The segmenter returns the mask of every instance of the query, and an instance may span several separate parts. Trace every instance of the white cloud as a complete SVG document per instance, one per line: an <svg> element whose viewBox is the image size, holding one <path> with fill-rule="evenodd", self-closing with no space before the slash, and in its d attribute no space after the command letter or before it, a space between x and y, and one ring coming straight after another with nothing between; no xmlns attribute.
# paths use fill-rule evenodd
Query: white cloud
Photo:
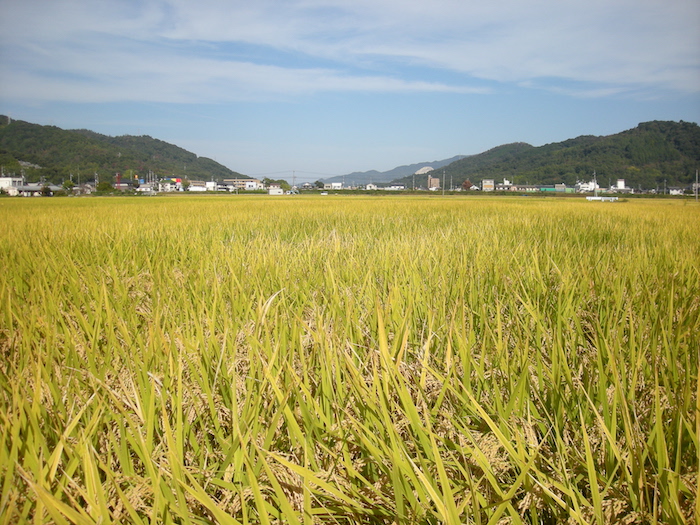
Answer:
<svg viewBox="0 0 700 525"><path fill-rule="evenodd" d="M700 44L695 30L700 19L700 5L694 0L623 0L555 1L551 0L483 2L446 0L432 2L397 0L305 0L290 1L170 0L55 0L0 0L0 97L8 98L87 101L136 100L177 102L194 101L222 101L326 91L400 92L413 91L485 93L480 80L550 87L553 82L595 84L585 90L591 96L659 89L695 93L700 90ZM451 71L450 81L442 80Z"/></svg>

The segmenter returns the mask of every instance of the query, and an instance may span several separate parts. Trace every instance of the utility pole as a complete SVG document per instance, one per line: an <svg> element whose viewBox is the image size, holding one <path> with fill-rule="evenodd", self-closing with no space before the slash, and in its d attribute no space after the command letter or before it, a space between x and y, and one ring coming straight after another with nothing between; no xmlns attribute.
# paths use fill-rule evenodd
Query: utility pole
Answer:
<svg viewBox="0 0 700 525"><path fill-rule="evenodd" d="M696 168L696 173L695 192L695 196L696 204L698 201L698 171Z"/></svg>
<svg viewBox="0 0 700 525"><path fill-rule="evenodd" d="M445 170L443 170L442 190L442 194L444 197L445 193Z"/></svg>

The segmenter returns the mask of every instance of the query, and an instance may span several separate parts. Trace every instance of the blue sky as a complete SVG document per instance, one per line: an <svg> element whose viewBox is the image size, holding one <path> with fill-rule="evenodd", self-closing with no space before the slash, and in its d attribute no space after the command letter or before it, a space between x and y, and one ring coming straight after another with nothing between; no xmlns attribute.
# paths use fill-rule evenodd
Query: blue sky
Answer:
<svg viewBox="0 0 700 525"><path fill-rule="evenodd" d="M700 120L700 4L695 0L504 0L489 2L466 0L255 0L0 0L0 112L17 119L67 128L85 128L109 135L150 135L214 159L236 171L252 176L276 175L307 180L373 169L384 171L399 165L479 153L504 143L523 141L537 146L582 135L605 135L629 129L646 120Z"/></svg>

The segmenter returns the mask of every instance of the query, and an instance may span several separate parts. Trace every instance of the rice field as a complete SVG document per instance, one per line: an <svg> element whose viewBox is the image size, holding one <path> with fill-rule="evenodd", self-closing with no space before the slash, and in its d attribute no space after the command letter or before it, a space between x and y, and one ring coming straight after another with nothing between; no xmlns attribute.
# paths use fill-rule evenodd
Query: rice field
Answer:
<svg viewBox="0 0 700 525"><path fill-rule="evenodd" d="M663 200L604 204L553 198L184 196L147 198L0 199L0 523L241 524L513 524L694 523L700 515L699 487L700 209L694 202Z"/></svg>

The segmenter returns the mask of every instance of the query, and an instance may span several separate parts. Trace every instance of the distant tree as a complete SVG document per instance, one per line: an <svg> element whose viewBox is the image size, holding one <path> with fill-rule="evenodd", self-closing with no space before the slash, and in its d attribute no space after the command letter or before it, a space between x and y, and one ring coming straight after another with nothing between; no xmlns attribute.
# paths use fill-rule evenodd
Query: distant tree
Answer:
<svg viewBox="0 0 700 525"><path fill-rule="evenodd" d="M68 181L64 181L63 186L67 193L72 193L73 189L74 189L75 185L72 180L66 180Z"/></svg>
<svg viewBox="0 0 700 525"><path fill-rule="evenodd" d="M184 191L186 191L188 190L190 185L190 181L186 178L182 180L182 187Z"/></svg>
<svg viewBox="0 0 700 525"><path fill-rule="evenodd" d="M112 185L108 182L106 181L102 181L97 184L96 189L97 192L111 192L113 189Z"/></svg>
<svg viewBox="0 0 700 525"><path fill-rule="evenodd" d="M52 193L48 185L43 185L41 191L42 196L51 196L52 194Z"/></svg>
<svg viewBox="0 0 700 525"><path fill-rule="evenodd" d="M314 182L315 186L319 189L323 189L324 187L324 183L322 181L318 180Z"/></svg>
<svg viewBox="0 0 700 525"><path fill-rule="evenodd" d="M462 186L463 190L468 190L474 185L470 182L469 178L462 183Z"/></svg>

